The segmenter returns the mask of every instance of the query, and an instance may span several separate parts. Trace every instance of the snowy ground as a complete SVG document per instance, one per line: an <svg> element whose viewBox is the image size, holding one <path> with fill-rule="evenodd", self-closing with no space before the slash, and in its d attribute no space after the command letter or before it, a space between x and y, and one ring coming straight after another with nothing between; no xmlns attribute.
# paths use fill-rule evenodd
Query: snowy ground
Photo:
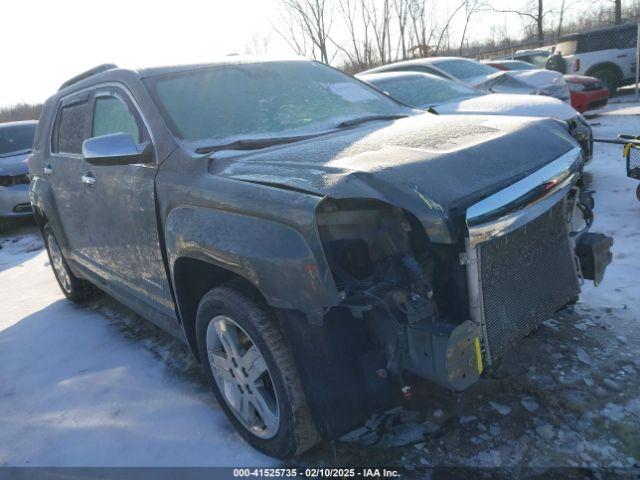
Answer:
<svg viewBox="0 0 640 480"><path fill-rule="evenodd" d="M620 146L598 144L593 162L587 167L596 199L597 216L594 229L615 236L614 259L600 288L585 286L581 302L551 319L502 359L479 384L460 394L446 392L427 384L417 386L420 394L403 408L374 418L365 427L333 445L323 445L301 458L302 465L384 465L419 471L427 466L499 466L627 468L640 463L640 299L638 283L640 278L640 203L635 198L636 182L626 178ZM61 296L34 226L26 225L0 236L0 453L0 466L140 466L272 465L277 462L250 449L232 429L203 382L199 371L184 346L106 296L85 307L74 306ZM621 132L640 132L640 106L621 97L589 120L597 137L611 138Z"/></svg>

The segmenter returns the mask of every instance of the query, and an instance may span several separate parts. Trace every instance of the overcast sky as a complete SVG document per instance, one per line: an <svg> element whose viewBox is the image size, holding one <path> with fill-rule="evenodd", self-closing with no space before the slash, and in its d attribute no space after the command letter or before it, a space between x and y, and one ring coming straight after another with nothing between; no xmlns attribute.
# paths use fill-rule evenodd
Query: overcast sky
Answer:
<svg viewBox="0 0 640 480"><path fill-rule="evenodd" d="M82 71L102 63L113 63L125 67L139 67L182 63L205 62L219 56L242 51L255 35L266 35L270 31L276 0L115 0L101 1L83 0L0 0L0 43L3 47L0 68L0 107L21 102L42 102L57 89L63 81ZM274 35L270 45L270 54L291 54L286 44Z"/></svg>
<svg viewBox="0 0 640 480"><path fill-rule="evenodd" d="M123 67L139 67L204 62L231 53L244 53L254 39L269 38L268 54L287 55L294 53L272 27L282 17L276 12L281 0L11 0L0 0L0 43L3 47L0 65L0 107L23 102L34 103L44 101L68 78L102 63L114 63ZM516 39L522 34L523 21L519 16L488 11L474 16L466 37L471 41L486 38L492 26L502 26ZM444 18L460 3L450 0L434 0L430 5L437 5L437 11L431 12ZM490 0L494 8L507 9L526 4L528 0ZM463 28L463 15L458 15L450 28L452 37L457 39ZM575 0L571 3L574 16L586 5L592 5L595 0ZM338 42L347 41L337 21L331 33ZM552 9L563 0L545 0L545 8ZM611 2L596 0L608 6Z"/></svg>

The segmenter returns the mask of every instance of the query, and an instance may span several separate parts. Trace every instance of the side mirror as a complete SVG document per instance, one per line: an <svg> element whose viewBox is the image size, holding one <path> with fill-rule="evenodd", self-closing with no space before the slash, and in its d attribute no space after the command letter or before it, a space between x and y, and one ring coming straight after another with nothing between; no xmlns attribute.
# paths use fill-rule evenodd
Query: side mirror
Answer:
<svg viewBox="0 0 640 480"><path fill-rule="evenodd" d="M138 145L130 135L125 133L117 133L113 134L99 136L88 139L83 142L82 150L83 156L86 162L92 165L100 166L119 165L126 165L142 163L150 163L152 160L152 150L151 145L148 141Z"/></svg>

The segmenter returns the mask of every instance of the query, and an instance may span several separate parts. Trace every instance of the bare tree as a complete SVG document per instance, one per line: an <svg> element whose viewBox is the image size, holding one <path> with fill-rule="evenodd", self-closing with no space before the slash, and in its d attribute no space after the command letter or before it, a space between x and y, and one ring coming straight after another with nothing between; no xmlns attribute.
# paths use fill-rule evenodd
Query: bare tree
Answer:
<svg viewBox="0 0 640 480"><path fill-rule="evenodd" d="M410 7L409 0L394 0L394 8L398 27L399 39L399 46L401 49L401 57L403 60L407 58L407 41L406 37L407 31L407 25L409 17L409 11Z"/></svg>
<svg viewBox="0 0 640 480"><path fill-rule="evenodd" d="M522 17L526 17L534 22L537 31L536 33L538 46L544 46L544 17L551 12L549 11L544 11L543 0L535 0L529 2L524 10L514 10L510 9L504 10L494 9L494 11L502 13L514 13Z"/></svg>
<svg viewBox="0 0 640 480"><path fill-rule="evenodd" d="M447 40L447 45L449 40L449 28L453 19L457 14L465 5L467 0L465 0L457 6L449 16L444 24L439 36L437 43L435 47L435 51L436 55L440 50L442 45L443 40Z"/></svg>
<svg viewBox="0 0 640 480"><path fill-rule="evenodd" d="M615 7L614 8L614 21L616 25L622 24L622 4L621 0L614 0Z"/></svg>
<svg viewBox="0 0 640 480"><path fill-rule="evenodd" d="M364 4L365 12L372 29L379 59L383 64L391 60L390 43L390 25L391 17L390 0L381 0L381 6L377 0L369 0Z"/></svg>
<svg viewBox="0 0 640 480"><path fill-rule="evenodd" d="M329 63L334 58L329 56L329 38L333 20L333 5L331 1L323 0L280 0L289 17L285 33L278 31L289 44L297 53L306 55L307 43L310 44L313 57L325 63Z"/></svg>
<svg viewBox="0 0 640 480"><path fill-rule="evenodd" d="M475 13L486 8L489 5L483 0L465 0L464 4L465 12L465 21L460 43L459 54L462 57L462 53L466 34L471 18Z"/></svg>
<svg viewBox="0 0 640 480"><path fill-rule="evenodd" d="M409 0L409 11L408 11L411 22L411 27L413 38L415 44L411 49L421 57L426 57L429 53L429 46L433 33L433 29L429 29L429 37L427 37L426 12L426 0Z"/></svg>
<svg viewBox="0 0 640 480"><path fill-rule="evenodd" d="M263 55L267 53L271 38L270 34L265 35L259 34L254 34L249 42L245 44L244 53L250 55Z"/></svg>

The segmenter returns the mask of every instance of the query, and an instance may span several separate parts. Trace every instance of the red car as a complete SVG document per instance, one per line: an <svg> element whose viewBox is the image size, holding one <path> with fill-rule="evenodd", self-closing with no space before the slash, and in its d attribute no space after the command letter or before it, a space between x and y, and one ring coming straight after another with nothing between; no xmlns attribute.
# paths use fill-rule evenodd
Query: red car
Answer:
<svg viewBox="0 0 640 480"><path fill-rule="evenodd" d="M575 75L563 75L571 93L571 106L580 113L590 110L601 107L607 104L609 97L609 90L602 81L594 77ZM512 70L535 69L540 67L519 60L495 60L486 63L501 70Z"/></svg>
<svg viewBox="0 0 640 480"><path fill-rule="evenodd" d="M609 97L609 90L601 80L593 77L577 75L565 75L565 80L571 92L571 104L573 108L580 112L602 107L607 104Z"/></svg>

